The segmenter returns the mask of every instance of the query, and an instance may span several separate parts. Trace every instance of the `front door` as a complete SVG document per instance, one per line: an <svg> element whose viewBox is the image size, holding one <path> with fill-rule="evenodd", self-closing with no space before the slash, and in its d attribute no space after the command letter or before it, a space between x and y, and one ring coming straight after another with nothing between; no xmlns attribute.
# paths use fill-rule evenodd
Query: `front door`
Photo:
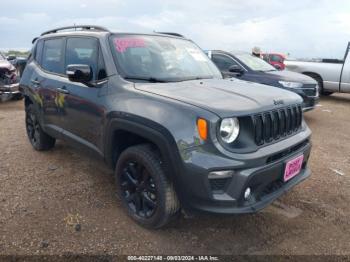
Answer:
<svg viewBox="0 0 350 262"><path fill-rule="evenodd" d="M235 66L241 68L244 70L238 63L229 56L228 55L220 54L212 54L212 59L221 72L224 78L235 77L240 77L241 75L241 73L237 72L230 72L230 68L233 66Z"/></svg>
<svg viewBox="0 0 350 262"><path fill-rule="evenodd" d="M101 154L102 144L103 123L105 113L104 102L107 85L106 74L102 53L99 47L98 39L90 37L72 37L67 39L65 57L65 69L68 65L77 64L89 65L92 70L92 76L91 83L98 83L92 87L82 83L72 82L67 78L61 84L60 91L64 98L64 102L63 106L64 112L62 119L63 135L67 138L73 141L86 146Z"/></svg>

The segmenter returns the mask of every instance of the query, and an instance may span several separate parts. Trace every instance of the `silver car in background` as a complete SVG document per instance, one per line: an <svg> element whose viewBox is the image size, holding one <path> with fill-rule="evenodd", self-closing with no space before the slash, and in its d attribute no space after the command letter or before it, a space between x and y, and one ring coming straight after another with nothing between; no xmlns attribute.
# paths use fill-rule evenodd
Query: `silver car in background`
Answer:
<svg viewBox="0 0 350 262"><path fill-rule="evenodd" d="M285 63L287 69L296 72L302 73L306 75L310 76L315 79L318 83L320 89L320 93L324 95L329 95L336 92L343 93L350 93L350 60L349 55L350 43L349 41L343 60L331 59L325 59L318 61L298 61L286 60Z"/></svg>

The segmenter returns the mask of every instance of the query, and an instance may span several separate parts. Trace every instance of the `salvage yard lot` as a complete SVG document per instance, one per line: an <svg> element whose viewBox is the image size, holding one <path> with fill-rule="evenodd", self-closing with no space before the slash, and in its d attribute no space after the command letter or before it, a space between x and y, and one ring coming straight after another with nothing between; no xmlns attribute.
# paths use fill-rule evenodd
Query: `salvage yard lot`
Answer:
<svg viewBox="0 0 350 262"><path fill-rule="evenodd" d="M178 222L165 229L152 231L141 228L128 218L114 194L112 174L102 163L90 156L82 155L79 151L60 141L53 150L43 153L34 151L25 135L23 101L0 103L0 254L63 254L68 253L83 254L137 254L142 255L175 254L344 254L350 255L350 95L333 95L321 99L320 106L313 111L305 114L305 118L313 132L313 146L310 164L312 176L262 212L252 215L230 216L210 216L182 217Z"/></svg>

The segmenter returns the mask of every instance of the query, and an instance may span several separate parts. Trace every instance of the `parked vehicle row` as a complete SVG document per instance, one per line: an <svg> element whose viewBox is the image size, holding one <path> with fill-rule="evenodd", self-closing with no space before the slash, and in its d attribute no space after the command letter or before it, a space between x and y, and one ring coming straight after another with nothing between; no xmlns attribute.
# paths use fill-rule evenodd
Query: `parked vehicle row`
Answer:
<svg viewBox="0 0 350 262"><path fill-rule="evenodd" d="M48 150L54 147L56 139L62 139L103 159L114 171L116 190L127 213L138 223L148 228L160 228L178 216L182 208L186 212L198 211L225 214L252 213L262 209L310 175L307 164L311 148L310 138L311 132L304 121L302 112L303 100L298 94L283 89L251 82L223 78L221 73L205 53L192 41L181 36L169 33L157 34L114 33L97 26L73 26L49 30L36 39L20 84L25 96L26 128L29 140L35 150Z"/></svg>
<svg viewBox="0 0 350 262"><path fill-rule="evenodd" d="M315 80L308 76L286 70L280 71L261 59L248 53L240 52L228 52L216 50L205 51L208 55L221 71L224 77L234 77L239 79L282 88L296 93L303 98L303 110L306 111L313 109L318 102L319 98L317 82Z"/></svg>
<svg viewBox="0 0 350 262"><path fill-rule="evenodd" d="M27 60L27 58L23 57L18 57L13 55L9 55L8 57L7 55L7 59L17 70L18 77L19 76L21 76L24 70Z"/></svg>
<svg viewBox="0 0 350 262"><path fill-rule="evenodd" d="M296 61L286 60L285 63L288 70L289 70L307 75L313 78L317 81L321 91L322 95L329 95L336 92L343 93L350 93L350 56L349 58L350 43L349 43L346 50L343 61L331 60L323 60L319 62Z"/></svg>
<svg viewBox="0 0 350 262"><path fill-rule="evenodd" d="M19 80L17 74L16 69L6 58L1 52L0 55L0 101L3 101L13 99L18 99L22 97L21 93L19 91Z"/></svg>

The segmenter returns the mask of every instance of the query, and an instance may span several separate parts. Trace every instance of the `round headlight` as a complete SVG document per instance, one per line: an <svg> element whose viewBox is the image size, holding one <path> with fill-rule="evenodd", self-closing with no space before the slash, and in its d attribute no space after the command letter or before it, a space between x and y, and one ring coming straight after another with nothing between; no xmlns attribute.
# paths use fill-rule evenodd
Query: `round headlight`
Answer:
<svg viewBox="0 0 350 262"><path fill-rule="evenodd" d="M222 140L226 143L232 143L238 137L239 131L239 122L237 118L226 118L222 120L220 127L220 135Z"/></svg>

